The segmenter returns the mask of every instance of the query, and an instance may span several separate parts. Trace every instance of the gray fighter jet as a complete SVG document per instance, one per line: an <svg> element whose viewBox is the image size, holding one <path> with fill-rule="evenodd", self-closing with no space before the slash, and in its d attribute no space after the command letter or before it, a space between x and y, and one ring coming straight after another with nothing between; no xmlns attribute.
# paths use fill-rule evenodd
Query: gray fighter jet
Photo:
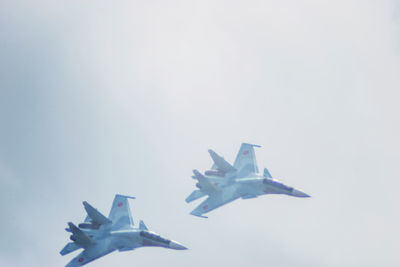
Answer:
<svg viewBox="0 0 400 267"><path fill-rule="evenodd" d="M140 220L139 227L135 228L131 214L128 199L133 197L120 195L116 195L114 199L110 213L108 218L102 214L85 201L83 204L87 214L85 221L77 226L70 222L66 231L72 233L70 239L74 242L69 242L60 252L61 255L65 255L74 251L83 248L82 252L68 263L65 267L70 267L81 266L117 250L120 251L126 251L145 246L152 246L161 247L179 250L185 250L187 248L175 241L164 238L157 234L148 230L144 222Z"/></svg>
<svg viewBox="0 0 400 267"><path fill-rule="evenodd" d="M259 147L261 146L251 144L243 143L240 149L233 166L212 150L208 150L214 162L211 170L205 171L204 175L194 169L192 178L198 181L196 185L199 189L194 191L186 198L186 202L188 203L208 195L209 197L190 213L193 215L206 218L205 214L219 207L239 198L246 199L255 198L261 195L270 194L284 194L297 197L311 197L299 190L286 185L272 177L266 167L263 174L259 174L259 172L254 151L254 147Z"/></svg>

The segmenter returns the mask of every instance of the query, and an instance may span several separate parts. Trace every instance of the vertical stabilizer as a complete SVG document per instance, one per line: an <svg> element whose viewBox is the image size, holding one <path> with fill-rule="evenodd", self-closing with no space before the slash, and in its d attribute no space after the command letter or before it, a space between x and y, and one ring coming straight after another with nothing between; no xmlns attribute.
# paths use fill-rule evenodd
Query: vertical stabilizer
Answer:
<svg viewBox="0 0 400 267"><path fill-rule="evenodd" d="M272 178L271 174L270 173L267 168L264 168L264 177L268 178Z"/></svg>
<svg viewBox="0 0 400 267"><path fill-rule="evenodd" d="M238 175L243 177L248 175L252 173L257 173L259 172L257 163L254 150L254 147L261 147L258 145L250 144L246 143L242 143L242 144L235 160L234 165L238 172Z"/></svg>
<svg viewBox="0 0 400 267"><path fill-rule="evenodd" d="M111 210L109 216L109 218L112 222L112 228L115 229L119 229L130 228L134 225L129 204L128 199L134 199L134 197L125 196L117 194L114 199Z"/></svg>
<svg viewBox="0 0 400 267"><path fill-rule="evenodd" d="M148 229L144 222L141 220L140 219L139 228L141 230L146 230L147 232Z"/></svg>

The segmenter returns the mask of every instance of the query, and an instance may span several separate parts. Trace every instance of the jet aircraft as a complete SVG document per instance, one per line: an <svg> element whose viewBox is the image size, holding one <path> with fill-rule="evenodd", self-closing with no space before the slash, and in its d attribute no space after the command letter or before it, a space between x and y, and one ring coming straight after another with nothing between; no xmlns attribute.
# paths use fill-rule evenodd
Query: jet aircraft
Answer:
<svg viewBox="0 0 400 267"><path fill-rule="evenodd" d="M260 147L260 146L246 143L242 143L233 166L211 149L208 151L214 163L211 169L202 174L197 170L193 170L193 178L198 181L196 185L199 189L194 191L186 198L186 202L188 203L208 195L208 198L191 212L192 215L207 218L204 214L239 198L246 199L255 198L261 195L270 194L284 194L297 197L310 197L309 195L295 188L288 186L273 178L267 168L264 169L264 173L260 175L255 156L254 147Z"/></svg>
<svg viewBox="0 0 400 267"><path fill-rule="evenodd" d="M130 209L128 199L133 197L120 195L116 195L114 199L110 213L108 217L105 216L85 201L83 203L87 216L84 223L79 224L78 227L69 221L66 231L72 233L70 237L71 241L59 252L62 256L82 248L84 250L69 262L65 267L72 267L85 265L90 262L117 250L120 251L127 251L146 246L152 246L161 247L179 250L184 250L188 248L175 241L163 237L153 232L149 231L145 224L140 220L139 226L135 229Z"/></svg>

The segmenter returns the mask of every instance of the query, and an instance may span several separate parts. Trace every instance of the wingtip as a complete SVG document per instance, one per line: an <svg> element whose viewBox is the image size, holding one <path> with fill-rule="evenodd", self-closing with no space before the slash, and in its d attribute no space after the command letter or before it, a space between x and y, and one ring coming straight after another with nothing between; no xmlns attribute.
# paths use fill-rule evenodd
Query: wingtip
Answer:
<svg viewBox="0 0 400 267"><path fill-rule="evenodd" d="M242 145L249 145L255 147L261 147L261 145L254 144L243 142Z"/></svg>
<svg viewBox="0 0 400 267"><path fill-rule="evenodd" d="M136 197L119 194L116 194L116 196L127 198L132 199L136 199Z"/></svg>
<svg viewBox="0 0 400 267"><path fill-rule="evenodd" d="M196 214L192 212L190 214L197 217L206 218L206 219L209 217L205 216L204 216L200 214Z"/></svg>

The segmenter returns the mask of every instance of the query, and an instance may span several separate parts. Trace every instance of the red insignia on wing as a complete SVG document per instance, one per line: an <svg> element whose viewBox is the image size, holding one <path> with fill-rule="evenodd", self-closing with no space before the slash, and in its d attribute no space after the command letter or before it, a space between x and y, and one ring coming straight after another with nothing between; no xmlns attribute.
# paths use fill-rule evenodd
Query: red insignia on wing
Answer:
<svg viewBox="0 0 400 267"><path fill-rule="evenodd" d="M82 257L78 259L78 262L83 262L84 261L84 257L83 259Z"/></svg>
<svg viewBox="0 0 400 267"><path fill-rule="evenodd" d="M122 207L123 205L122 201L121 203L120 201L117 205L118 207Z"/></svg>
<svg viewBox="0 0 400 267"><path fill-rule="evenodd" d="M208 207L208 205L204 205L206 206L203 206L203 210L206 210Z"/></svg>
<svg viewBox="0 0 400 267"><path fill-rule="evenodd" d="M249 151L247 150L246 149L243 153L243 155L245 155L249 154Z"/></svg>

